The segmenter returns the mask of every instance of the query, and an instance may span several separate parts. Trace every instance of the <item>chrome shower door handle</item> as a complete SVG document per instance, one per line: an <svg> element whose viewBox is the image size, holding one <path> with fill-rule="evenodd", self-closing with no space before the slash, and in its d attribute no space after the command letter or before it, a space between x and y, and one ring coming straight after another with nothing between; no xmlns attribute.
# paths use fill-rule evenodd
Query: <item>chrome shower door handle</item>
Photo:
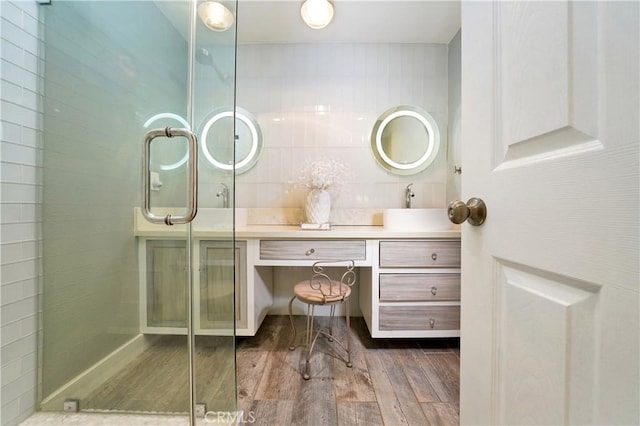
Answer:
<svg viewBox="0 0 640 426"><path fill-rule="evenodd" d="M197 158L198 148L197 139L194 133L187 129L167 127L163 129L154 129L147 132L144 137L143 144L143 173L142 177L143 187L143 193L142 214L149 222L169 225L189 223L194 219L197 213ZM162 137L172 138L178 136L186 138L188 143L188 188L186 213L183 215L175 215L157 216L151 212L150 179L150 149L151 143L155 138Z"/></svg>

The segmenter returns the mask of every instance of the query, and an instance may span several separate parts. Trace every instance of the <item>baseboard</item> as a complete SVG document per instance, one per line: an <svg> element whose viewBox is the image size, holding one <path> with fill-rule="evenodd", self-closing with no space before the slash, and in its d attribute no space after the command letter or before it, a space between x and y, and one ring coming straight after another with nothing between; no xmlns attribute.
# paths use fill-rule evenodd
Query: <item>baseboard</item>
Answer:
<svg viewBox="0 0 640 426"><path fill-rule="evenodd" d="M158 337L140 334L124 344L88 369L80 374L45 398L40 404L40 410L47 411L62 411L64 400L69 398L81 400L88 395L105 381L124 367L144 351L149 348ZM82 401L80 404L82 408Z"/></svg>

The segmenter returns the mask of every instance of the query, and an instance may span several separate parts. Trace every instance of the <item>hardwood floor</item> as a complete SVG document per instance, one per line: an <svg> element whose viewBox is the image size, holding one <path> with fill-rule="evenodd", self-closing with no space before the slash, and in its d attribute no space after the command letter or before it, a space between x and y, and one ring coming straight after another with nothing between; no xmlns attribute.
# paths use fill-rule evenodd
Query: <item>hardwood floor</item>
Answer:
<svg viewBox="0 0 640 426"><path fill-rule="evenodd" d="M291 330L288 318L283 316L269 316L265 321L256 337L239 339L237 351L238 375L238 409L253 413L257 424L266 425L451 425L458 425L459 369L459 352L458 339L372 339L362 318L354 318L352 322L352 368L348 368L340 356L344 355L325 339L319 339L311 360L311 379L305 382L301 375L304 365L304 353L301 336L295 351L289 351L288 346ZM297 329L302 331L304 317L296 317Z"/></svg>
<svg viewBox="0 0 640 426"><path fill-rule="evenodd" d="M288 316L268 316L255 337L237 338L237 391L238 409L244 411L244 419L251 418L259 425L458 425L459 365L458 339L372 339L362 318L352 318L352 368L348 368L342 358L344 352L324 338L319 339L311 359L311 379L303 381L304 353L300 332L304 327L304 317L296 317L298 340L295 351L288 350L291 331ZM184 336L163 336L159 343L81 402L83 409L128 412L186 412L188 405L188 368ZM197 398L209 407L229 407L233 405L229 387L233 385L232 353L229 349L228 338L198 337L196 353ZM337 335L345 333L344 321L340 320Z"/></svg>

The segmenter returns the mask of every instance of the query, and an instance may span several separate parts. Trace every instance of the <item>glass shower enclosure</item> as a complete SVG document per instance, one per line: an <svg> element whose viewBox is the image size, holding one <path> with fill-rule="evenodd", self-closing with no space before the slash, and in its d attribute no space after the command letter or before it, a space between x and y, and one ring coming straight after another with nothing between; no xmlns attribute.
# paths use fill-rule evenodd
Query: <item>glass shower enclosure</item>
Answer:
<svg viewBox="0 0 640 426"><path fill-rule="evenodd" d="M197 411L199 415L236 411L234 324L236 305L235 279L237 250L233 234L234 170L218 168L201 155L203 146L234 154L234 125L219 126L214 137L200 138L204 119L222 108L234 112L236 31L235 25L224 31L207 27L205 11L198 15L198 3L194 1L54 1L42 7L43 53L41 87L43 107L43 257L40 306L39 393L40 409L96 412L185 414ZM186 216L191 195L189 183L192 172L197 186L199 215L207 215L215 224L216 232L202 239L197 224L151 224L141 213L145 198L153 215L161 217ZM228 15L236 16L236 1L222 1ZM189 149L189 131L199 138L195 151ZM142 172L144 147L148 147L148 174ZM144 142L146 134L158 129L155 139Z"/></svg>

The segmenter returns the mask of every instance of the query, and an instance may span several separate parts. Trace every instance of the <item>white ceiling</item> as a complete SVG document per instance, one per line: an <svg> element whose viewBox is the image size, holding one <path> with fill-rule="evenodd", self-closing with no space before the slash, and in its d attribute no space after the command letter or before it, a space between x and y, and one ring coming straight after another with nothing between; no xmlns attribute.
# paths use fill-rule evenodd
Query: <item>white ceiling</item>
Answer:
<svg viewBox="0 0 640 426"><path fill-rule="evenodd" d="M300 6L303 0L238 0L237 25L238 23L238 43L284 43L335 42L342 43L351 42L448 43L455 35L460 28L460 2L456 0L444 1L422 0L332 0L335 12L334 21L322 30L313 30L304 24L300 15ZM156 1L157 5L174 24L184 36L188 12L186 2L178 2ZM201 31L209 31L200 24L198 38ZM204 35L201 39L211 39L212 34ZM226 4L233 4L227 1L222 2Z"/></svg>
<svg viewBox="0 0 640 426"><path fill-rule="evenodd" d="M238 4L238 42L243 43L281 43L304 42L392 42L409 43L414 42L437 43L448 43L460 28L460 3L456 1L430 1L334 0L335 19L323 30L314 30L306 26L301 19L300 10L301 1L250 1L240 0Z"/></svg>

